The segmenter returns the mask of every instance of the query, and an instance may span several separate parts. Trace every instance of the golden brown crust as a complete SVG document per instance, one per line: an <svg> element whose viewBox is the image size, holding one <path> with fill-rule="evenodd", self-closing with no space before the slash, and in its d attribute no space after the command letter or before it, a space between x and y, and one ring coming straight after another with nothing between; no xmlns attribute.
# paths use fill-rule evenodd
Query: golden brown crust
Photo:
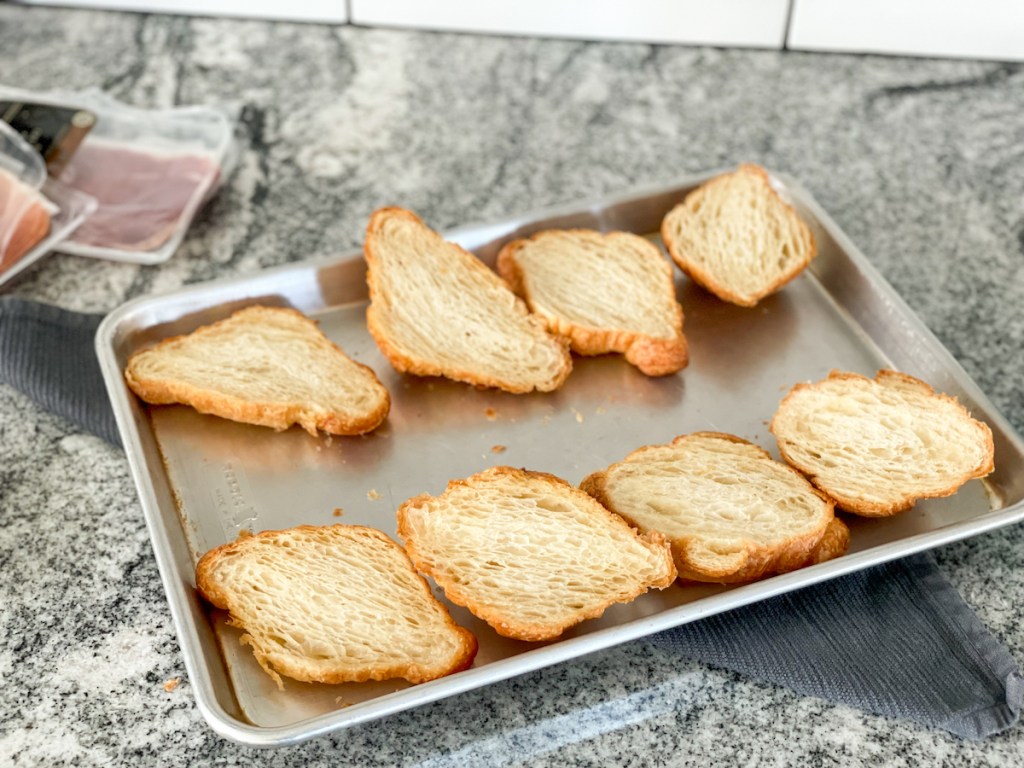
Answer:
<svg viewBox="0 0 1024 768"><path fill-rule="evenodd" d="M550 332L567 339L573 351L584 356L600 355L612 352L624 354L626 360L648 376L669 375L685 368L688 363L688 347L683 331L684 317L682 308L678 301L673 301L673 316L671 323L677 334L673 338L665 339L632 332L589 327L576 324L559 317L542 313L530 295L528 283L516 256L527 245L543 237L558 234L570 236L580 234L593 235L593 230L569 230L548 230L535 233L528 238L511 241L502 248L497 257L497 270L513 292L524 299L531 312L543 321ZM667 290L674 296L675 291L671 268L654 245L639 239L648 244L665 266L664 275ZM623 233L606 233L605 238Z"/></svg>
<svg viewBox="0 0 1024 768"><path fill-rule="evenodd" d="M281 431L296 423L315 437L319 431L339 435L358 435L373 431L387 416L390 409L390 395L370 367L352 360L335 344L320 332L316 323L299 311L290 308L253 306L237 311L227 318L199 328L194 332L168 338L151 347L134 353L128 360L124 374L126 382L131 390L145 402L156 405L181 403L190 406L200 412L239 422L268 427ZM196 387L181 381L148 379L137 373L136 362L143 355L180 344L198 331L215 331L242 313L257 310L290 314L310 324L324 342L372 377L380 389L382 400L373 410L354 418L338 413L312 413L301 403L259 403Z"/></svg>
<svg viewBox="0 0 1024 768"><path fill-rule="evenodd" d="M260 666L283 687L279 674L299 681L331 684L402 678L414 683L421 683L463 670L472 665L478 648L477 640L472 633L455 623L446 607L435 599L426 580L413 569L410 562L409 572L421 589L425 597L441 609L447 627L459 637L460 652L450 668L441 670L418 664L397 664L360 670L345 670L312 674L308 668L280 659L274 662L258 650L250 635L244 634L239 641L251 647ZM369 527L337 524L332 526L319 526L302 525L283 530L264 531L254 535L248 535L208 551L198 562L196 568L196 587L201 597L216 607L229 612L229 624L245 631L245 625L231 615L231 595L216 582L214 574L220 562L238 555L243 549L258 546L260 540L294 532L330 529L349 529L378 540L404 553L401 547L383 532Z"/></svg>
<svg viewBox="0 0 1024 768"><path fill-rule="evenodd" d="M635 366L643 373L649 376L662 376L674 373L686 367L689 361L687 343L685 337L681 336L677 339L671 340L663 340L646 337L637 337L629 347L625 354L626 361Z"/></svg>
<svg viewBox="0 0 1024 768"><path fill-rule="evenodd" d="M770 176L764 168L756 164L746 163L738 166L737 170L714 178L692 191L662 220L661 231L662 239L670 256L683 272L701 286L723 300L743 307L753 307L763 298L776 292L800 274L816 256L817 248L812 232L793 207L784 201L770 184ZM724 183L735 173L745 173L754 175L765 184L767 192L777 200L799 225L799 229L808 257L801 263L797 263L777 279L752 296L743 296L738 294L692 260L673 236L669 225L673 212L682 207L689 209L706 195L709 189Z"/></svg>
<svg viewBox="0 0 1024 768"><path fill-rule="evenodd" d="M611 599L603 603L577 612L572 619L557 626L508 622L500 611L494 610L474 600L470 593L454 583L447 583L442 585L448 600L457 605L461 605L493 628L497 634L512 639L531 642L541 642L558 638L567 630L587 620L599 618L614 604L631 602L652 588L664 589L673 584L676 578L676 572L666 539L662 535L652 532L647 534L637 534L640 539L653 548L664 546L666 567L671 569L671 577L650 585L645 584L618 599ZM419 571L437 580L437 576L421 560L417 560L409 550L410 557Z"/></svg>
<svg viewBox="0 0 1024 768"><path fill-rule="evenodd" d="M459 249L469 257L464 268L493 276L493 272L474 255L456 244L446 241L428 227L413 212L397 207L385 207L377 210L372 214L368 223L364 245L364 255L369 267L367 274L370 302L367 312L367 322L368 330L383 354L399 372L408 373L420 376L440 376L481 387L495 388L515 394L522 394L535 390L544 392L553 391L561 387L572 371L572 361L568 351L568 342L558 337L552 337L564 350L564 364L551 381L535 386L522 386L500 379L486 376L474 371L443 366L434 361L406 354L390 338L381 321L377 318L375 304L381 301L381 290L375 279L375 266L379 260L374 243L388 218L399 217L412 221L434 235L439 240ZM516 296L516 304L534 327L544 330L545 326L542 320L531 315L522 299Z"/></svg>
<svg viewBox="0 0 1024 768"><path fill-rule="evenodd" d="M657 582L641 584L628 595L580 611L569 620L557 626L508 622L503 613L476 601L470 590L446 579L432 567L429 559L420 552L407 519L408 509L425 505L436 498L428 494L421 494L404 502L397 511L398 532L405 544L406 552L418 572L430 576L444 589L446 597L453 603L465 607L476 616L489 624L500 635L514 639L536 642L554 639L570 628L586 620L600 617L611 605L632 601L652 588L665 589L675 581L676 573L667 539L659 533L640 534L624 520L561 478L547 473L504 466L496 466L468 478L450 480L442 496L457 487L473 487L474 480L483 476L504 476L518 480L533 478L548 482L572 496L577 503L583 503L596 514L604 517L610 525L628 530L642 540L650 551L663 554L666 577Z"/></svg>
<svg viewBox="0 0 1024 768"><path fill-rule="evenodd" d="M828 507L828 517L820 527L806 534L792 537L774 547L760 547L750 541L745 550L736 554L727 565L717 569L701 567L699 553L704 547L700 537L668 537L680 580L685 582L742 583L757 580L771 575L785 573L844 553L850 536L846 525L834 526L834 500L807 483L803 476L791 467L775 462L764 449L738 436L714 431L702 431L676 437L670 444L674 446L693 438L711 437L753 447L767 459L793 473L809 491L820 498ZM593 497L605 507L639 529L644 530L628 513L616 507L607 490L607 477L612 470L647 452L662 447L658 445L647 445L634 450L623 460L590 475L581 482L580 488ZM844 544L840 547L843 529L847 532Z"/></svg>
<svg viewBox="0 0 1024 768"><path fill-rule="evenodd" d="M847 525L838 517L834 517L830 522L821 540L813 551L809 560L805 565L812 565L828 561L844 554L848 549L850 538L850 531Z"/></svg>
<svg viewBox="0 0 1024 768"><path fill-rule="evenodd" d="M516 295L523 298L530 307L529 300L526 296L526 291L524 281L524 274L518 262L517 256L524 246L537 237L540 233L536 233L525 239L516 239L504 245L499 252L496 261L496 270L499 275Z"/></svg>
<svg viewBox="0 0 1024 768"><path fill-rule="evenodd" d="M856 373L833 370L823 381L809 383L803 382L796 384L782 400L769 426L769 431L776 436L780 454L785 461L800 471L825 494L834 499L839 509L865 517L888 517L910 509L921 499L947 497L955 494L964 483L972 479L984 477L994 471L994 439L990 428L983 422L974 419L963 405L954 397L936 391L928 384L908 374L888 369L880 369L874 379ZM814 472L814 468L800 463L788 450L784 440L780 439L776 431L776 420L779 412L801 391L815 388L824 382L836 380L883 383L887 381L919 390L924 394L955 406L956 410L973 424L985 446L983 460L948 487L932 492L911 491L899 499L887 504L845 495L826 485Z"/></svg>

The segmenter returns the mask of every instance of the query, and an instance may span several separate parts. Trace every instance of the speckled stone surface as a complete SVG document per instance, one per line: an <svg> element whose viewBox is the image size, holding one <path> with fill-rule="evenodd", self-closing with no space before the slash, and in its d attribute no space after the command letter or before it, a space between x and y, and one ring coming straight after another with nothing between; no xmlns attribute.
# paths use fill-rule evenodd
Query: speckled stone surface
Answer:
<svg viewBox="0 0 1024 768"><path fill-rule="evenodd" d="M54 255L24 275L9 292L81 310L107 311L129 298L212 278L355 249L369 211L382 203L410 206L438 228L497 217L751 159L799 178L948 347L1019 432L1024 423L1024 65L554 41L3 7L0 11L0 82L31 88L100 86L140 106L219 102L239 109L246 144L237 172L170 263L149 268ZM1024 751L1024 725L978 744L804 697L680 659L638 641L293 748L265 753L224 742L207 727L194 704L124 455L0 386L0 764L9 765L637 765L1019 765ZM939 550L940 565L971 605L1018 659L1024 659L1024 527L1018 526Z"/></svg>

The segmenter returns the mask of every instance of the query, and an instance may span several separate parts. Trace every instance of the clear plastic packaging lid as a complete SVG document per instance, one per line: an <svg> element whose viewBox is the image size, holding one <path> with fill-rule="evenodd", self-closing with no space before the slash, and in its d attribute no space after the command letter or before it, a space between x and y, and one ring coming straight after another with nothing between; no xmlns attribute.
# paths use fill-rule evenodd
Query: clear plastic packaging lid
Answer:
<svg viewBox="0 0 1024 768"><path fill-rule="evenodd" d="M57 179L71 188L97 198L97 210L59 249L65 253L154 265L167 260L179 246L196 213L232 170L238 152L234 139L234 122L224 109L203 106L150 110L128 106L97 90L32 93L0 86L0 97L78 107L94 113L98 120Z"/></svg>
<svg viewBox="0 0 1024 768"><path fill-rule="evenodd" d="M50 219L56 208L38 191L47 177L43 160L25 140L5 123L0 122L0 271L8 269L21 259L50 232Z"/></svg>
<svg viewBox="0 0 1024 768"><path fill-rule="evenodd" d="M0 120L0 285L4 284L48 253L74 231L96 207L95 199L71 190L47 177L44 160L20 135Z"/></svg>
<svg viewBox="0 0 1024 768"><path fill-rule="evenodd" d="M41 259L60 247L74 231L96 209L96 201L92 197L76 191L52 179L47 179L41 191L51 211L48 234L21 257L9 264L0 267L0 287L4 286Z"/></svg>
<svg viewBox="0 0 1024 768"><path fill-rule="evenodd" d="M40 189L45 181L47 173L43 159L18 133L5 122L0 121L0 169L4 170L24 184L35 190Z"/></svg>

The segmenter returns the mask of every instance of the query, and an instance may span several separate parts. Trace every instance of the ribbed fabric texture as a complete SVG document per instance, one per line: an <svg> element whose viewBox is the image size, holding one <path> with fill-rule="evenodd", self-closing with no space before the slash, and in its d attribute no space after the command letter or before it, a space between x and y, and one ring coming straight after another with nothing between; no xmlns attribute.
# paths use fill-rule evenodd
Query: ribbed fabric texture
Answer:
<svg viewBox="0 0 1024 768"><path fill-rule="evenodd" d="M941 573L930 555L920 554L849 575L658 634L651 640L657 645L701 661L793 689L799 693L838 702L880 715L909 719L926 726L943 728L965 738L979 739L1010 727L1017 721L1024 696L1024 678L1009 652L992 636Z"/></svg>
<svg viewBox="0 0 1024 768"><path fill-rule="evenodd" d="M916 555L661 633L650 639L654 644L715 666L790 688L800 693L946 730L976 740L1008 728L1017 721L1024 692L1024 678L1006 649L987 630L944 577L929 555ZM94 350L93 338L102 316L85 315L5 296L0 299L0 380L23 392L45 408L118 446L120 441Z"/></svg>
<svg viewBox="0 0 1024 768"><path fill-rule="evenodd" d="M12 297L0 297L0 381L24 393L45 409L61 416L115 445L121 445L116 425L94 350L94 335L103 316L70 312L57 307Z"/></svg>

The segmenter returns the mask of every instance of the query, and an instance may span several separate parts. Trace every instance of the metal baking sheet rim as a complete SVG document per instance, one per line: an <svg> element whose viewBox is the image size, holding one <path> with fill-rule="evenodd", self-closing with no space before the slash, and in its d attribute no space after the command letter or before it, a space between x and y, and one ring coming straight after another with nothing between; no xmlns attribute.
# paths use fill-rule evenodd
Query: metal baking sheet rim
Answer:
<svg viewBox="0 0 1024 768"><path fill-rule="evenodd" d="M361 253L344 257L290 264L248 275L227 277L161 295L137 298L110 312L96 332L96 350L142 507L188 674L201 713L216 733L240 744L264 747L288 746L519 675L895 559L1024 521L1024 501L967 520L786 574L739 587L618 626L547 645L501 661L368 700L328 714L282 726L265 727L248 724L219 706L209 667L200 649L201 640L191 619L187 582L172 564L171 546L161 522L156 490L144 460L144 448L132 411L132 395L125 385L115 347L120 323L141 310L175 298L189 298L194 308L214 306L223 286L242 284L273 284L274 275L349 261ZM1020 456L1024 454L1024 441L910 308L805 190L787 176L772 174L782 180L788 193L806 207L898 316L942 358L946 370L970 396L987 420L1003 434ZM463 226L445 233L447 238L459 241L467 234L496 229L508 230L538 220L587 211L692 187L722 172L718 170L682 178L678 182L633 190L586 203L547 208L491 224Z"/></svg>

